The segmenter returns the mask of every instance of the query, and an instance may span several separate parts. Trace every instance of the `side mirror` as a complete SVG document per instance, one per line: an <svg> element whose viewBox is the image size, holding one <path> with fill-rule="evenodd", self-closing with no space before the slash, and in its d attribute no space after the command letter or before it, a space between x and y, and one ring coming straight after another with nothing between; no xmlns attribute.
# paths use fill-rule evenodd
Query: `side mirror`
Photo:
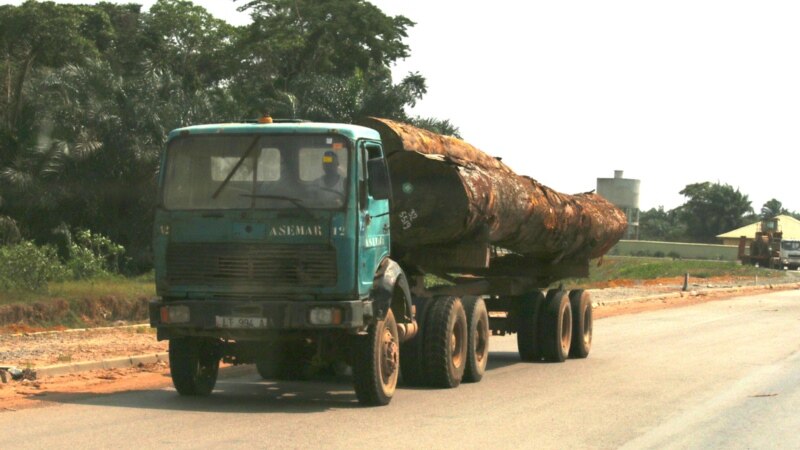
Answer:
<svg viewBox="0 0 800 450"><path fill-rule="evenodd" d="M375 199L379 200L390 199L391 191L391 186L387 168L384 158L369 159L367 163L368 177L368 189L371 196Z"/></svg>

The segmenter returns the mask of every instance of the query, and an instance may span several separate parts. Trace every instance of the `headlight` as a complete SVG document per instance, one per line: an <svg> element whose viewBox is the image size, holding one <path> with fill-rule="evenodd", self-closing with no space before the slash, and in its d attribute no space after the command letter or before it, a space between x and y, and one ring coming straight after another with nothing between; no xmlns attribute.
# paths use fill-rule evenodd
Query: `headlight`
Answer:
<svg viewBox="0 0 800 450"><path fill-rule="evenodd" d="M337 325L342 323L342 312L340 308L336 307L314 307L309 312L309 323L316 325Z"/></svg>
<svg viewBox="0 0 800 450"><path fill-rule="evenodd" d="M190 320L190 311L188 306L183 305L179 306L166 306L160 308L161 323L188 323Z"/></svg>

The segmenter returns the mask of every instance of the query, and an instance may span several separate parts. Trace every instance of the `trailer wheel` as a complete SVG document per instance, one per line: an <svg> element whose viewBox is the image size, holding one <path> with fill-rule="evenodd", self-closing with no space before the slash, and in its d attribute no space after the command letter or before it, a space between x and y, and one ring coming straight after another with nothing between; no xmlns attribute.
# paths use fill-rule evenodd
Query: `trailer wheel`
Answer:
<svg viewBox="0 0 800 450"><path fill-rule="evenodd" d="M415 301L417 311L416 318L419 328L417 335L412 339L401 344L400 359L400 367L403 384L407 386L423 386L426 382L426 377L424 360L424 343L425 335L424 331L427 321L427 313L432 302L427 299L419 299Z"/></svg>
<svg viewBox="0 0 800 450"><path fill-rule="evenodd" d="M552 362L563 362L569 356L572 338L572 317L570 301L566 292L559 289L551 289L547 293L539 324L541 329L540 339L542 355L545 360Z"/></svg>
<svg viewBox="0 0 800 450"><path fill-rule="evenodd" d="M574 358L586 358L589 354L591 348L592 340L593 321L592 314L593 309L590 294L586 291L582 289L574 290L569 293L570 304L572 312L573 329L572 334L572 341L569 353L569 357Z"/></svg>
<svg viewBox="0 0 800 450"><path fill-rule="evenodd" d="M540 327L539 324L539 319L544 301L544 297L541 291L537 290L519 298L518 307L516 312L517 320L517 340L519 354L522 361L531 362L537 361L541 359L541 343L538 337Z"/></svg>
<svg viewBox="0 0 800 450"><path fill-rule="evenodd" d="M397 327L392 311L389 310L385 319L370 326L366 336L355 336L353 376L355 392L360 403L364 405L379 406L388 404L395 393L399 372L399 339Z"/></svg>
<svg viewBox="0 0 800 450"><path fill-rule="evenodd" d="M173 338L169 340L169 351L170 373L174 387L180 395L189 396L206 396L212 392L217 380L220 359L219 350L219 343L213 340L192 338Z"/></svg>
<svg viewBox="0 0 800 450"><path fill-rule="evenodd" d="M449 388L457 387L460 383L464 374L467 356L467 340L468 336L466 316L460 299L453 297L439 297L434 300L427 318L426 335L424 344L426 365L426 373L429 384L436 387Z"/></svg>
<svg viewBox="0 0 800 450"><path fill-rule="evenodd" d="M467 351L467 363L462 381L467 382L479 382L482 378L485 372L488 360L489 352L489 337L490 335L488 314L484 300L478 297L471 296L462 298L462 302L466 315L466 322L468 326Z"/></svg>

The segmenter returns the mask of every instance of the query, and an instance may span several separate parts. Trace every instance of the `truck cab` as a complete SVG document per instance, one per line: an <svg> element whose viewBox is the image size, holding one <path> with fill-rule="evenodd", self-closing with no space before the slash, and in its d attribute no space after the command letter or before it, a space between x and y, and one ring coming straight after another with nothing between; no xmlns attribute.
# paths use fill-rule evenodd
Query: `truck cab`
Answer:
<svg viewBox="0 0 800 450"><path fill-rule="evenodd" d="M358 345L389 320L390 331L373 351L384 357L398 359L394 348L399 345L397 327L413 322L407 285L397 290L399 267L388 258L390 249L389 208L390 185L378 132L355 125L288 122L284 123L220 124L186 127L170 132L161 167L154 242L156 290L159 297L150 303L150 319L160 341L168 338L174 385L181 394L204 395L212 390L220 359L234 363L256 363L263 377L284 376L322 351L344 358L356 352L345 350ZM388 360L382 373L359 374L383 380L382 389L359 394L374 403L389 402L397 376L396 364Z"/></svg>
<svg viewBox="0 0 800 450"><path fill-rule="evenodd" d="M793 270L800 269L800 240L795 240L783 239L780 244L780 260L781 266Z"/></svg>

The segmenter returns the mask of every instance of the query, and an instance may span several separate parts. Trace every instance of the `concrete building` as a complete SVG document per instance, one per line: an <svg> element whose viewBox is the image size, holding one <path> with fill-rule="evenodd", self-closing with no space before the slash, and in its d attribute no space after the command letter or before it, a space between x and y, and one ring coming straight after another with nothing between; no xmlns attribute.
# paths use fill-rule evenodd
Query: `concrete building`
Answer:
<svg viewBox="0 0 800 450"><path fill-rule="evenodd" d="M639 236L639 202L640 180L623 178L623 170L614 170L614 178L597 178L597 193L605 198L624 211L628 219L628 229L623 239L628 239L637 240Z"/></svg>

